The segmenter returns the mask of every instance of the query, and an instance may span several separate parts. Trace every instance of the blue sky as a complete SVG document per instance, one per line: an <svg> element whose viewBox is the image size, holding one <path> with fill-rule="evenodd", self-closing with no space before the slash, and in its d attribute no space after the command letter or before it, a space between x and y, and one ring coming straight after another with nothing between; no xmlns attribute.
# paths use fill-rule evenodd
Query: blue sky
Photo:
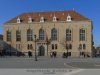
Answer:
<svg viewBox="0 0 100 75"><path fill-rule="evenodd" d="M62 10L72 10L73 8L78 12L87 17L93 21L93 28L94 26L93 32L95 45L98 46L100 45L100 0L0 0L0 26L1 24L0 29L0 33L3 34L3 23L4 23L14 17L24 12L28 12L41 11L47 11Z"/></svg>

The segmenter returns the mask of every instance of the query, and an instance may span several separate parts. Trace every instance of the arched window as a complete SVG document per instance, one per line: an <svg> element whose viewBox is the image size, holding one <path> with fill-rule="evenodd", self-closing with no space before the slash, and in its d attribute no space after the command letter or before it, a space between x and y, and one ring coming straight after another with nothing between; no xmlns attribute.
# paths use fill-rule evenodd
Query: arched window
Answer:
<svg viewBox="0 0 100 75"><path fill-rule="evenodd" d="M72 32L71 29L66 29L66 41L71 41L72 39L70 38L72 38L71 34L72 36Z"/></svg>
<svg viewBox="0 0 100 75"><path fill-rule="evenodd" d="M83 49L86 49L86 45L84 43L83 45Z"/></svg>
<svg viewBox="0 0 100 75"><path fill-rule="evenodd" d="M39 40L44 40L45 38L45 33L43 29L40 29L39 32Z"/></svg>
<svg viewBox="0 0 100 75"><path fill-rule="evenodd" d="M16 33L16 41L21 41L21 31L17 30Z"/></svg>
<svg viewBox="0 0 100 75"><path fill-rule="evenodd" d="M7 41L11 41L11 31L7 31Z"/></svg>
<svg viewBox="0 0 100 75"><path fill-rule="evenodd" d="M79 36L80 40L81 41L85 41L85 29L81 28L83 29L80 29L79 34L80 32L80 38Z"/></svg>
<svg viewBox="0 0 100 75"><path fill-rule="evenodd" d="M33 31L30 29L28 29L27 32L27 41L33 41Z"/></svg>
<svg viewBox="0 0 100 75"><path fill-rule="evenodd" d="M51 31L51 39L53 40L57 40L57 31L54 27Z"/></svg>

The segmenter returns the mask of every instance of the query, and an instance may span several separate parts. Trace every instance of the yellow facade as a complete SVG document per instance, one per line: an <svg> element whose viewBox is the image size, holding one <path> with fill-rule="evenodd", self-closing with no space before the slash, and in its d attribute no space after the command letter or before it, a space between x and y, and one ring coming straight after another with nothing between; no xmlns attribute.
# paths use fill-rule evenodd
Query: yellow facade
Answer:
<svg viewBox="0 0 100 75"><path fill-rule="evenodd" d="M37 54L38 54L40 46L43 46L44 48L44 56L50 55L51 52L55 51L57 52L57 56L63 56L61 55L65 52L67 52L66 47L66 43L71 44L72 44L72 49L68 49L68 52L71 52L71 57L79 57L81 51L90 56L91 56L92 52L92 22L89 20L85 20L87 21L72 21L68 22L64 21L50 22L40 22L24 23L5 23L4 28L4 41L9 44L14 48L12 49L16 49L16 45L19 44L20 44L19 50L18 48L17 50L26 54L27 54L28 50L29 51L33 52L34 55L35 47L35 38L33 37L34 40L32 41L27 41L27 31L28 29L32 29L33 33L33 35L34 35L38 36L36 37L37 41L36 44L36 48ZM80 34L79 36L79 31L81 28L85 29L85 41L80 41L79 38ZM53 41L51 39L51 31L53 28L57 29L57 40ZM72 37L71 41L66 41L66 29L71 29L72 32L71 39ZM39 30L42 28L44 30L46 35L45 36L45 40L39 40ZM16 42L16 31L19 30L21 31L21 40L20 42ZM8 30L11 31L11 38L12 38L10 42L7 41L7 33L6 33ZM83 50L83 49L80 50L79 48L79 44L84 44L86 45L86 49ZM27 45L29 44L32 44L32 48L31 50L27 49ZM52 49L52 44L57 44L57 49ZM47 47L47 40L46 42L47 37L50 43L48 45L48 50Z"/></svg>

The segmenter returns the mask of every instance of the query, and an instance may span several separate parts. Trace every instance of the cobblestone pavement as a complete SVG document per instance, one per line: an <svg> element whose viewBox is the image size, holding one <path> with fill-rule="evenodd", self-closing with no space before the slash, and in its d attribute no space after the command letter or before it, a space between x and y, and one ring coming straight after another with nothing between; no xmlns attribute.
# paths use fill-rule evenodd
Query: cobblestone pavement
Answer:
<svg viewBox="0 0 100 75"><path fill-rule="evenodd" d="M37 68L42 69L43 69L47 68L45 69L50 68L60 68L75 69L81 69L79 68L86 69L100 69L100 58L66 58L68 59L64 58L60 58L62 57L57 58L43 57L38 57L38 61L34 61L34 57L30 58L26 57L1 57L0 60L0 68L19 68L17 69L21 68L20 69L26 68L27 69L32 69L30 68L34 69L32 68L39 69Z"/></svg>

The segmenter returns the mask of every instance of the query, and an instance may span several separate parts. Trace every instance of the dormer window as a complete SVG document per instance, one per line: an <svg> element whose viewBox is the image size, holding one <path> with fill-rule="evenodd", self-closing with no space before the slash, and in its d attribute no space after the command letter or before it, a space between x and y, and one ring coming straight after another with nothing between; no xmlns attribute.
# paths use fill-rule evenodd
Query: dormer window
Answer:
<svg viewBox="0 0 100 75"><path fill-rule="evenodd" d="M40 22L44 22L44 17L41 17L40 20Z"/></svg>
<svg viewBox="0 0 100 75"><path fill-rule="evenodd" d="M32 23L32 18L30 16L28 19L28 23Z"/></svg>
<svg viewBox="0 0 100 75"><path fill-rule="evenodd" d="M72 21L72 19L70 15L68 13L67 20L68 22Z"/></svg>
<svg viewBox="0 0 100 75"><path fill-rule="evenodd" d="M17 23L21 23L21 21L19 17L17 19Z"/></svg>
<svg viewBox="0 0 100 75"><path fill-rule="evenodd" d="M53 22L56 22L57 21L57 17L55 15L53 18Z"/></svg>

